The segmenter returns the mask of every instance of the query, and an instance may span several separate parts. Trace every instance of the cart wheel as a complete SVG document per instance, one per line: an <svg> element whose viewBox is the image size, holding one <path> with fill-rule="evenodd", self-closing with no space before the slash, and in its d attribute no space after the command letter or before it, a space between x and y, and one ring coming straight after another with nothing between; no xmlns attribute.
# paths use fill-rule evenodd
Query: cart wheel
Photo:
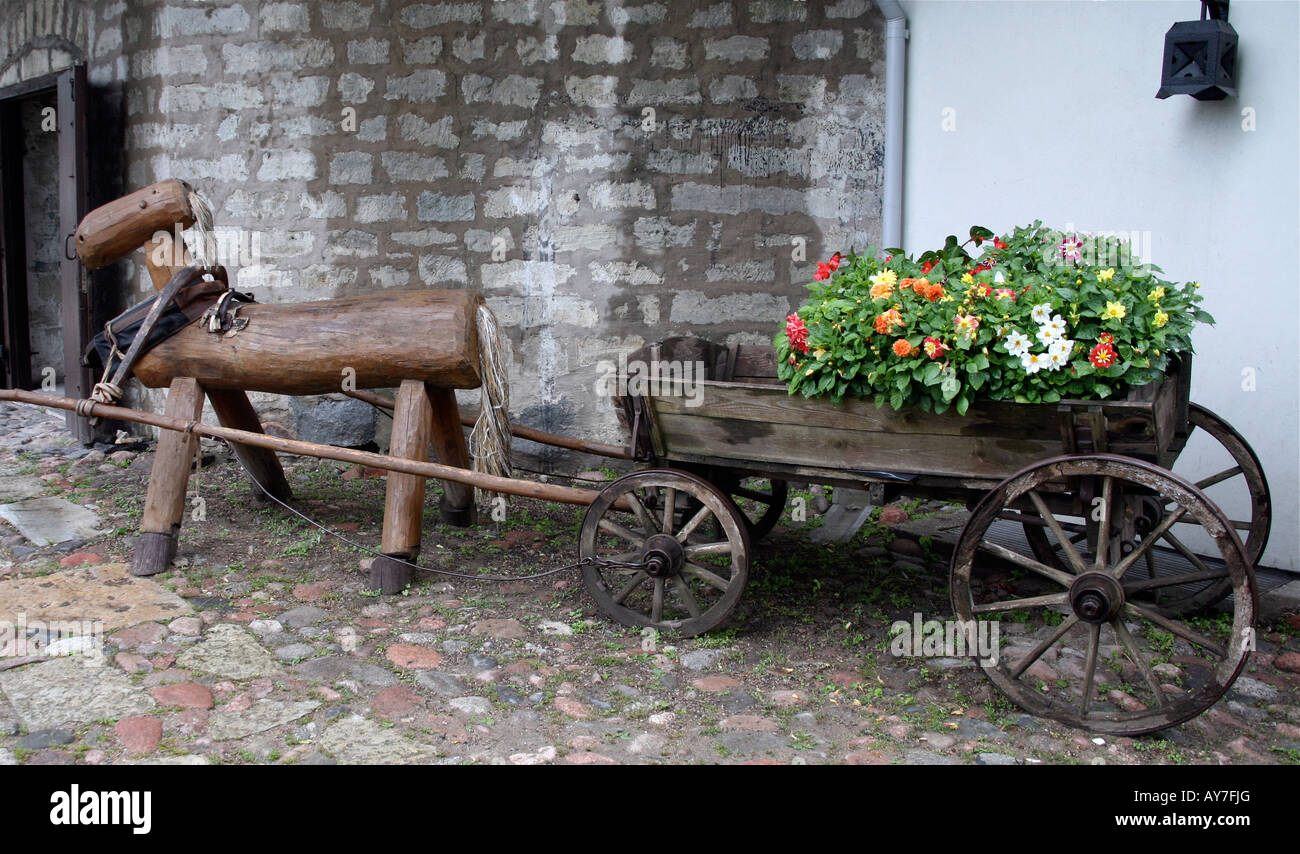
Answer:
<svg viewBox="0 0 1300 854"><path fill-rule="evenodd" d="M1189 420L1194 427L1203 430L1217 442L1221 449L1211 453L1205 464L1212 473L1197 479L1194 483L1216 505L1249 506L1249 519L1229 520L1242 539L1246 554L1252 567L1258 563L1267 544L1271 523L1271 498L1261 464L1251 448L1234 429L1211 411L1194 403L1189 405ZM1164 535L1160 563L1166 567L1159 571L1154 556L1149 554L1143 563L1146 577L1176 573L1206 572L1208 568L1196 553L1195 523L1179 523ZM1225 598L1233 589L1229 578L1160 589L1157 604L1167 613L1190 614L1203 610ZM1025 534L1037 560L1060 569L1066 569L1061 548L1041 524L1024 524ZM1172 507L1151 505L1146 508L1147 528L1157 524ZM1065 527L1067 536L1077 545L1087 538L1084 524Z"/></svg>
<svg viewBox="0 0 1300 854"><path fill-rule="evenodd" d="M698 477L676 470L650 469L628 474L605 487L587 511L580 533L580 558L596 561L583 567L584 585L602 611L624 625L674 629L688 638L708 631L723 621L734 609L746 584L749 564L749 540L743 516L720 490ZM613 507L620 498L627 499L631 513ZM684 503L698 508L688 515L677 511ZM721 536L708 535L715 521L722 532ZM633 563L633 567L615 565Z"/></svg>
<svg viewBox="0 0 1300 854"><path fill-rule="evenodd" d="M784 511L788 494L788 486L785 481L759 477L745 477L730 472L710 480L728 496L741 512L746 524L751 542L757 542L770 533L780 519Z"/></svg>
<svg viewBox="0 0 1300 854"><path fill-rule="evenodd" d="M1268 486L1260 461L1246 441L1226 422L1214 413L1192 402L1189 406L1189 419L1193 426L1204 431L1216 440L1230 458L1233 464L1214 474L1198 479L1194 484L1221 506L1228 502L1228 496L1244 499L1248 496L1250 515L1249 520L1232 520L1233 527L1238 531L1253 566L1258 564L1266 547L1271 525L1271 500Z"/></svg>
<svg viewBox="0 0 1300 854"><path fill-rule="evenodd" d="M986 676L1026 711L1096 732L1136 736L1187 721L1216 702L1238 676L1251 646L1256 601L1253 569L1229 519L1191 483L1150 463L1109 454L1083 457L1056 457L1026 468L990 491L975 508L953 552L951 578L953 606L959 619L975 629L974 620L1017 621L1028 624L1022 643L1003 644L999 654L979 659ZM985 540L989 527L1002 513L1013 509L1025 515L1035 514L1059 542L1069 541L1071 528L1087 527L1084 516L1097 518L1093 537L1061 549L1065 569ZM1149 579L1137 566L1176 521L1199 525L1226 566ZM1145 598L1153 591L1187 583L1216 582L1226 580L1235 595L1231 626L1166 613ZM1150 521L1142 508L1169 507L1154 527L1140 534ZM1082 492L1094 495L1079 508L1074 501Z"/></svg>

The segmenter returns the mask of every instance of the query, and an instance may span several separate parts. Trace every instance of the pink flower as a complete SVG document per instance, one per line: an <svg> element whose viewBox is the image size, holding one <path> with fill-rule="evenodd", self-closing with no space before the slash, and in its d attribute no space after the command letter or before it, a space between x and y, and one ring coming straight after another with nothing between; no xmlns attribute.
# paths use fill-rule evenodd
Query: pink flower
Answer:
<svg viewBox="0 0 1300 854"><path fill-rule="evenodd" d="M1078 261L1082 258L1081 251L1083 243L1077 235L1071 235L1062 239L1059 249L1064 260Z"/></svg>
<svg viewBox="0 0 1300 854"><path fill-rule="evenodd" d="M796 314L792 314L787 317L787 325L786 330L788 339L792 348L802 353L808 353L807 343L808 331L802 319Z"/></svg>

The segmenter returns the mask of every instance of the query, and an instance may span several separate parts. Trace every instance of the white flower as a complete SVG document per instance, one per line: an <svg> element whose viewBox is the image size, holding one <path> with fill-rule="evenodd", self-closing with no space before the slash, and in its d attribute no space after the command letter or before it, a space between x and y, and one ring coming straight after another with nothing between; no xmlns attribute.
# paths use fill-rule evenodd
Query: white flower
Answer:
<svg viewBox="0 0 1300 854"><path fill-rule="evenodd" d="M1036 338L1045 345L1049 345L1063 337L1055 328L1049 325L1045 325L1040 328L1036 334Z"/></svg>
<svg viewBox="0 0 1300 854"><path fill-rule="evenodd" d="M1044 357L1046 361L1046 370L1056 371L1068 363L1068 351L1062 352L1054 347L1046 353Z"/></svg>
<svg viewBox="0 0 1300 854"><path fill-rule="evenodd" d="M995 284L1005 284L1005 276L1001 270L995 272L993 279Z"/></svg>
<svg viewBox="0 0 1300 854"><path fill-rule="evenodd" d="M1050 321L1052 305L1045 303L1033 307L1031 314L1031 319L1036 323L1041 325Z"/></svg>
<svg viewBox="0 0 1300 854"><path fill-rule="evenodd" d="M1036 373L1044 368L1047 363L1047 358L1045 354L1025 353L1021 356L1022 366L1028 374Z"/></svg>
<svg viewBox="0 0 1300 854"><path fill-rule="evenodd" d="M1073 339L1061 338L1050 343L1049 348L1049 354L1060 354L1063 358L1068 360L1076 342Z"/></svg>
<svg viewBox="0 0 1300 854"><path fill-rule="evenodd" d="M1026 335L1018 330L1013 330L1007 337L1005 343L1008 353L1014 356L1021 357L1025 356L1028 352L1032 344L1031 339Z"/></svg>

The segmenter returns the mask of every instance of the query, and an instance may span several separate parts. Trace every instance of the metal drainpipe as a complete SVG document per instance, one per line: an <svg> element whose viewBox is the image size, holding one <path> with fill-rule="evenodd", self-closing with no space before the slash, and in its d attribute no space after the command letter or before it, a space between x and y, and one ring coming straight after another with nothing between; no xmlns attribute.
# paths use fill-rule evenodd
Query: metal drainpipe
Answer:
<svg viewBox="0 0 1300 854"><path fill-rule="evenodd" d="M905 14L898 0L875 0L877 7L886 18L886 77L884 177L882 219L882 248L902 248L903 157L904 141L905 91L907 21Z"/></svg>

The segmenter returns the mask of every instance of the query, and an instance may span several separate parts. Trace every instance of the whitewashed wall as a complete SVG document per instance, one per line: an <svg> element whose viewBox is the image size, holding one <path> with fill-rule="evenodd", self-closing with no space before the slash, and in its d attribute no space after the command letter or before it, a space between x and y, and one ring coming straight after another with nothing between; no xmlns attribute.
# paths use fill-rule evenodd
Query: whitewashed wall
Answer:
<svg viewBox="0 0 1300 854"><path fill-rule="evenodd" d="M1243 434L1261 458L1272 492L1275 517L1264 565L1300 572L1300 508L1297 459L1300 446L1300 274L1297 265L1300 236L1300 118L1297 107L1300 3L1232 1L1229 21L1239 34L1239 95L1219 102L1199 102L1185 95L1157 101L1164 34L1175 21L1199 18L1199 2L1132 0L1120 2L947 2L918 0L903 3L909 22L904 244L911 251L940 243L944 236L976 222L999 231L1040 218L1057 227L1141 232L1144 254L1176 281L1199 280L1217 324L1198 335L1192 398L1224 417ZM1215 462L1202 442L1191 443L1175 471L1196 475ZM1229 515L1241 519L1243 506L1224 506Z"/></svg>

